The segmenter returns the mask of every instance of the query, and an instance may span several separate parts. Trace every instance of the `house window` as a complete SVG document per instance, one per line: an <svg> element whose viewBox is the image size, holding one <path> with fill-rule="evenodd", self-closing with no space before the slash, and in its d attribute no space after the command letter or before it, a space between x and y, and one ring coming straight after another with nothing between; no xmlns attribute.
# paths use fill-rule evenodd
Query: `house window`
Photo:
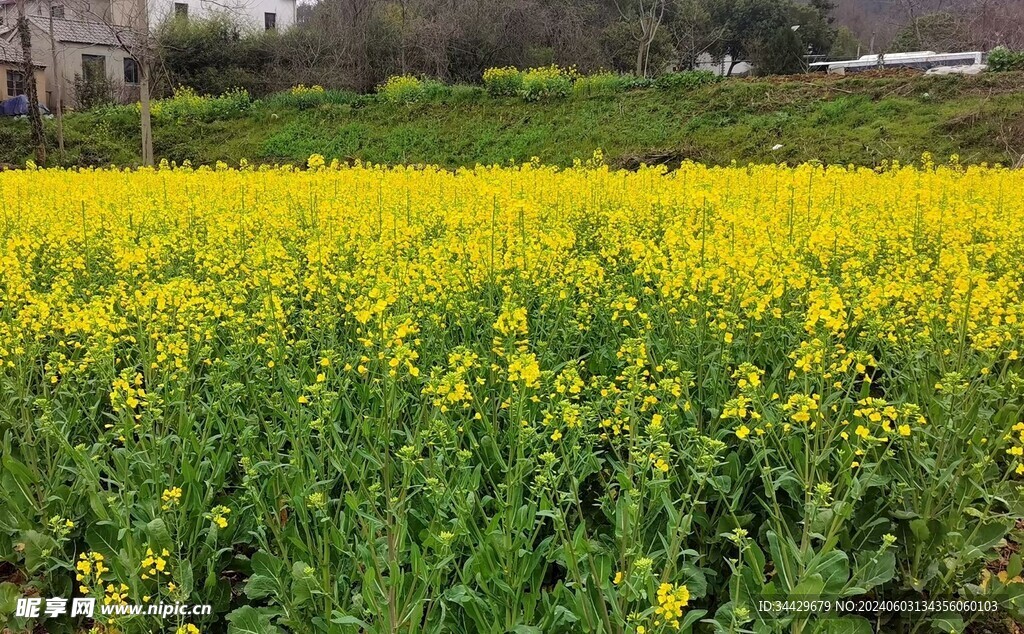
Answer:
<svg viewBox="0 0 1024 634"><path fill-rule="evenodd" d="M140 68L138 63L135 59L129 58L125 58L123 63L124 75L125 84L136 85L140 83Z"/></svg>
<svg viewBox="0 0 1024 634"><path fill-rule="evenodd" d="M276 13L271 13L267 12L269 13L265 13L265 30L276 30Z"/></svg>
<svg viewBox="0 0 1024 634"><path fill-rule="evenodd" d="M188 13L189 7L187 3L179 2L174 2L174 13L175 17L184 19L188 17Z"/></svg>
<svg viewBox="0 0 1024 634"><path fill-rule="evenodd" d="M6 85L8 97L13 97L25 94L25 85L24 76L22 72L11 70L7 70L6 77Z"/></svg>
<svg viewBox="0 0 1024 634"><path fill-rule="evenodd" d="M82 54L82 61L83 76L88 82L101 81L106 77L105 63L105 56L99 55L92 55Z"/></svg>
<svg viewBox="0 0 1024 634"><path fill-rule="evenodd" d="M51 16L54 18L65 18L65 9L64 5L60 4L55 4L51 6Z"/></svg>

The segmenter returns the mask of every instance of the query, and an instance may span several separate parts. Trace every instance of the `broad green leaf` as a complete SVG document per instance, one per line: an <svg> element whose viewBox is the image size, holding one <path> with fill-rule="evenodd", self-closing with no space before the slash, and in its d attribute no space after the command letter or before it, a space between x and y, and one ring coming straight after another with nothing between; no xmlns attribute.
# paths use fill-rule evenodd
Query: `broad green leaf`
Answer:
<svg viewBox="0 0 1024 634"><path fill-rule="evenodd" d="M16 584L9 582L4 582L0 584L0 616L8 616L13 615L17 607L17 599L22 596L19 588Z"/></svg>
<svg viewBox="0 0 1024 634"><path fill-rule="evenodd" d="M25 565L29 572L36 572L46 565L50 557L54 555L57 545L53 538L49 536L33 530L22 532L20 539L24 547L23 553L25 560Z"/></svg>
<svg viewBox="0 0 1024 634"><path fill-rule="evenodd" d="M860 595L875 587L891 580L895 574L896 558L893 549L887 549L881 552L876 551L870 552L858 553L857 558L858 562L854 572L854 577L857 587L861 589Z"/></svg>
<svg viewBox="0 0 1024 634"><path fill-rule="evenodd" d="M332 614L331 623L342 625L353 625L364 629L369 627L365 622L354 616L341 614L342 613L336 611Z"/></svg>
<svg viewBox="0 0 1024 634"><path fill-rule="evenodd" d="M270 596L278 597L279 591L279 585L275 579L263 575L253 574L247 581L244 587L244 592L247 597L251 599L261 599Z"/></svg>
<svg viewBox="0 0 1024 634"><path fill-rule="evenodd" d="M965 626L964 620L959 614L951 613L942 613L942 614L931 616L930 620L932 625L939 630L951 634L960 634L964 632Z"/></svg>
<svg viewBox="0 0 1024 634"><path fill-rule="evenodd" d="M318 590L318 580L315 576L315 570L303 562L297 562L292 566L291 577L291 590L292 596L296 604L301 604L309 600Z"/></svg>
<svg viewBox="0 0 1024 634"><path fill-rule="evenodd" d="M823 592L825 588L825 582L820 574L815 573L804 577L789 593L790 600L818 600L823 598Z"/></svg>
<svg viewBox="0 0 1024 634"><path fill-rule="evenodd" d="M161 549L165 548L169 549L173 547L173 543L170 534L166 525L162 518L156 518L149 522L145 527L145 531L153 549Z"/></svg>
<svg viewBox="0 0 1024 634"><path fill-rule="evenodd" d="M921 542L927 541L930 536L930 532L927 521L921 518L910 520L909 524L911 531L916 539Z"/></svg>
<svg viewBox="0 0 1024 634"><path fill-rule="evenodd" d="M228 623L228 634L279 634L280 630L271 621L273 614L250 606L243 606L233 611L226 616Z"/></svg>

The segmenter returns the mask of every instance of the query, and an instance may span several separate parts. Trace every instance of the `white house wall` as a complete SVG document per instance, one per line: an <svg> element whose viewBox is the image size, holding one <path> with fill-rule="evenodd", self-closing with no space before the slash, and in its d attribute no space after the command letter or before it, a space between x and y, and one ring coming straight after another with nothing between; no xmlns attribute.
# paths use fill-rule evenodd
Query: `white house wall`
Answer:
<svg viewBox="0 0 1024 634"><path fill-rule="evenodd" d="M71 43L59 43L57 49L57 61L52 58L48 37L41 33L32 32L33 61L45 66L46 94L39 97L52 110L56 107L58 81L60 86L62 100L66 107L73 108L75 104L75 95L74 84L75 76L83 74L83 55L103 56L107 76L114 88L116 101L129 102L137 99L138 86L126 85L124 79L124 59L130 56L123 49L107 46Z"/></svg>
<svg viewBox="0 0 1024 634"><path fill-rule="evenodd" d="M297 0L176 0L188 6L189 17L203 18L221 14L254 30L264 30L266 13L275 13L277 29L285 29L296 23ZM90 21L99 20L110 21L115 24L129 24L138 10L140 0L55 0L55 4L63 4L66 18ZM148 8L151 27L155 27L174 14L175 0L149 0ZM8 1L0 0L0 31L14 25L17 16L15 3ZM27 0L27 11L29 15L47 16L49 8L48 0Z"/></svg>
<svg viewBox="0 0 1024 634"><path fill-rule="evenodd" d="M276 14L276 29L283 30L294 24L296 20L296 0L224 0L220 1L206 0L150 0L150 20L152 28L175 15L175 3L188 4L188 17L193 18L202 18L223 15L254 30L263 30L265 23L265 13L272 13Z"/></svg>
<svg viewBox="0 0 1024 634"><path fill-rule="evenodd" d="M103 20L108 20L110 15L109 9L110 0L54 0L54 4L63 6L65 19L90 21ZM17 14L16 3L0 1L0 31L10 27L16 24ZM49 10L49 0L26 0L26 14L47 17Z"/></svg>

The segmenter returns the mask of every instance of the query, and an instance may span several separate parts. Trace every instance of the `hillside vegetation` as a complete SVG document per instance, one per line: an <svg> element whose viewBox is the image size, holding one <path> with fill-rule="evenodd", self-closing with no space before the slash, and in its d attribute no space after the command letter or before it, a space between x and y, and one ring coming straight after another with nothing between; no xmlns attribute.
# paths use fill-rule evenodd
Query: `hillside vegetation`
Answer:
<svg viewBox="0 0 1024 634"><path fill-rule="evenodd" d="M451 167L525 161L538 157L550 164L566 165L601 148L609 164L630 167L645 163L677 164L686 159L710 164L819 161L830 164L876 165L886 160L914 161L926 150L942 158L956 153L964 163L1019 163L1024 152L1024 73L988 74L976 77L937 77L892 73L844 78L813 76L725 81L701 87L651 88L594 95L579 94L527 103L516 97L493 97L479 88L455 87L417 103L394 103L379 97L329 91L320 96L285 93L194 117L186 112L155 117L156 158L196 164L237 163L243 158L255 163L302 163L314 152L333 159L389 163L430 163ZM65 120L68 165L134 165L139 162L137 117L132 107L118 107L68 115ZM21 166L30 154L28 125L23 121L0 121L0 162ZM51 148L56 146L53 121L49 122Z"/></svg>

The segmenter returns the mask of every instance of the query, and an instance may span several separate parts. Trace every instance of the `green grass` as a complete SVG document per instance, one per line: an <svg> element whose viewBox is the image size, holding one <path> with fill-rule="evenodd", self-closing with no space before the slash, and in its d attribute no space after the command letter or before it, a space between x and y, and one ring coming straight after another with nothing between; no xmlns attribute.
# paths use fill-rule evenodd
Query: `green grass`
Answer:
<svg viewBox="0 0 1024 634"><path fill-rule="evenodd" d="M1024 152L1024 73L1004 73L978 77L792 78L781 80L734 80L700 88L652 89L531 103L514 98L491 98L478 89L464 88L427 103L392 104L363 96L331 100L314 107L278 97L262 101L245 113L230 119L191 124L157 123L154 132L156 157L179 162L212 163L220 160L234 164L244 157L254 162L303 162L312 152L334 158L382 163L433 163L450 167L524 161L536 156L551 164L568 165L600 148L613 165L634 166L644 162L674 164L688 159L712 164L821 161L825 163L875 165L886 159L914 161L926 150L940 157L958 153L963 162L1016 163ZM129 111L70 114L66 119L68 164L94 165L138 163L138 124ZM4 121L0 123L0 162L20 164L31 154L25 121Z"/></svg>

